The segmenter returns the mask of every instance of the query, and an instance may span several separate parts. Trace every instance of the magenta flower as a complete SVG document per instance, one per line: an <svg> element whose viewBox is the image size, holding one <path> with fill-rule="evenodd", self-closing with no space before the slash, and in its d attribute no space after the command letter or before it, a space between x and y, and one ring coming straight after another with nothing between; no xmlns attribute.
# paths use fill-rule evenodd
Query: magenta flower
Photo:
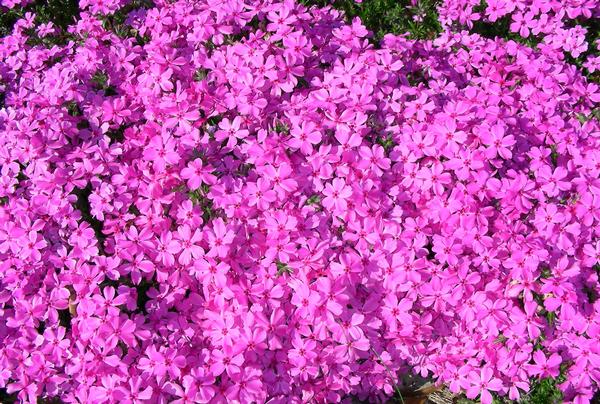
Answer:
<svg viewBox="0 0 600 404"><path fill-rule="evenodd" d="M210 185L215 184L216 178L211 172L211 168L203 166L202 159L196 159L189 163L187 167L181 170L181 177L186 180L189 188L193 190L200 188L202 183Z"/></svg>
<svg viewBox="0 0 600 404"><path fill-rule="evenodd" d="M431 167L423 167L417 175L417 179L421 180L420 187L423 190L427 190L432 189L436 195L441 195L444 191L444 185L451 183L451 175L443 170L443 168L440 164L436 164Z"/></svg>
<svg viewBox="0 0 600 404"><path fill-rule="evenodd" d="M225 224L221 218L215 219L212 224L212 229L208 231L207 236L210 248L206 256L223 258L227 256L231 243L235 236L233 230L228 230Z"/></svg>
<svg viewBox="0 0 600 404"><path fill-rule="evenodd" d="M413 302L406 298L399 300L394 294L386 296L383 300L384 305L382 308L382 314L385 321L392 330L398 329L398 327L402 330L407 330L412 328L412 316L407 312L413 307Z"/></svg>
<svg viewBox="0 0 600 404"><path fill-rule="evenodd" d="M162 233L156 242L156 259L166 266L170 266L174 265L175 261L175 255L181 251L181 246L179 242L173 238L172 232L167 231Z"/></svg>
<svg viewBox="0 0 600 404"><path fill-rule="evenodd" d="M34 261L37 261L41 259L41 255L40 250L44 248L47 244L43 237L38 232L34 231L30 231L26 236L24 235L19 238L18 241L21 247L20 252L21 257L26 260L28 258Z"/></svg>
<svg viewBox="0 0 600 404"><path fill-rule="evenodd" d="M111 99L103 102L102 106L103 112L103 121L108 122L113 122L118 125L121 125L133 112L126 107L126 100L122 97Z"/></svg>
<svg viewBox="0 0 600 404"><path fill-rule="evenodd" d="M505 159L512 159L511 147L517 143L512 135L505 135L505 128L497 124L492 126L489 130L482 132L481 137L482 142L487 146L485 153L486 157L491 159L496 157L498 155Z"/></svg>
<svg viewBox="0 0 600 404"><path fill-rule="evenodd" d="M146 402L152 398L153 388L147 385L146 387L142 389L144 383L142 379L138 377L134 377L128 381L127 388L123 387L119 387L115 392L115 397L121 401L128 404L135 404L142 403Z"/></svg>
<svg viewBox="0 0 600 404"><path fill-rule="evenodd" d="M181 250L178 258L178 262L183 265L189 265L193 259L199 259L203 255L204 251L198 244L202 241L202 233L197 229L192 233L188 225L182 225L177 231L176 237L178 240Z"/></svg>
<svg viewBox="0 0 600 404"><path fill-rule="evenodd" d="M277 200L277 194L272 188L271 184L266 180L262 178L258 178L256 183L251 182L247 184L246 191L247 189L248 202L249 206L255 206L259 209L263 210L267 210L270 204Z"/></svg>
<svg viewBox="0 0 600 404"><path fill-rule="evenodd" d="M433 238L433 247L432 249L435 253L435 257L441 262L445 262L451 265L456 265L458 262L458 256L462 253L463 249L461 245L457 240L444 238L440 236L435 235Z"/></svg>
<svg viewBox="0 0 600 404"><path fill-rule="evenodd" d="M147 161L151 162L156 170L160 172L164 171L167 166L176 164L181 159L175 148L176 142L171 136L164 134L152 137L147 148L144 149L144 157Z"/></svg>
<svg viewBox="0 0 600 404"><path fill-rule="evenodd" d="M550 377L554 378L558 377L560 370L560 364L562 363L562 359L559 354L554 354L549 357L546 357L543 352L538 350L533 353L533 357L535 364L527 366L529 371L531 375L536 375L541 378L545 378Z"/></svg>
<svg viewBox="0 0 600 404"><path fill-rule="evenodd" d="M493 394L519 401L539 379L563 377L557 385L565 402L590 402L599 386L600 288L597 278L600 259L600 125L595 109L600 100L594 55L600 43L588 41L598 11L593 1L488 0L484 8L476 0L441 0L435 4L441 33L425 40L387 34L374 47L372 34L358 17L348 22L338 10L291 0L263 0L259 2L187 0L134 3L121 0L81 0L76 17L60 28L32 14L30 0L0 0L0 13L14 15L0 43L0 388L20 402L233 403L341 402L355 396L365 401L386 401L405 374L415 373L488 404ZM514 38L487 38L471 31L505 21ZM426 18L426 4L411 0L409 10L414 21Z"/></svg>
<svg viewBox="0 0 600 404"><path fill-rule="evenodd" d="M539 171L538 177L542 185L541 189L550 197L557 196L560 192L569 190L571 188L571 184L567 181L564 180L567 175L567 170L561 167L557 167L554 171L548 166L542 166Z"/></svg>
<svg viewBox="0 0 600 404"><path fill-rule="evenodd" d="M121 342L125 343L129 347L133 347L137 345L136 334L136 326L134 322L128 319L124 319L121 317L114 317L99 330L103 336L107 348L114 348Z"/></svg>
<svg viewBox="0 0 600 404"><path fill-rule="evenodd" d="M321 133L317 129L315 123L308 121L306 121L301 123L298 127L293 128L290 133L293 137L288 142L289 146L296 149L300 149L304 154L309 155L312 153L314 145L318 144L322 138Z"/></svg>
<svg viewBox="0 0 600 404"><path fill-rule="evenodd" d="M226 397L230 400L239 400L239 402L249 402L258 398L256 397L263 397L265 396L263 383L260 377L260 373L258 370L250 368L242 368L240 372L235 374L232 378L233 383L226 391Z"/></svg>
<svg viewBox="0 0 600 404"><path fill-rule="evenodd" d="M502 390L502 383L500 379L493 377L493 370L487 367L483 367L480 372L473 371L469 373L467 383L471 386L467 388L466 393L467 397L473 399L480 395L481 404L491 404L493 400L490 390L496 392Z"/></svg>
<svg viewBox="0 0 600 404"><path fill-rule="evenodd" d="M384 149L379 145L374 145L372 149L365 146L361 147L359 151L359 154L363 160L360 165L361 167L365 168L369 168L379 175L383 174L384 171L389 169L391 164L389 159L384 155Z"/></svg>
<svg viewBox="0 0 600 404"><path fill-rule="evenodd" d="M241 346L237 345L224 344L221 349L216 349L211 352L212 363L210 367L210 371L215 376L219 376L225 371L229 377L233 377L241 371L241 367L244 362L244 358L241 352Z"/></svg>
<svg viewBox="0 0 600 404"><path fill-rule="evenodd" d="M298 283L295 287L295 291L292 296L291 302L296 308L297 314L301 317L305 317L309 316L314 312L321 301L319 294L314 291L310 290L308 286L302 283Z"/></svg>
<svg viewBox="0 0 600 404"><path fill-rule="evenodd" d="M231 122L226 118L221 121L218 125L220 129L215 132L215 138L218 142L227 139L227 147L233 147L237 143L237 139L244 139L249 133L249 131L245 129L241 129L242 120L240 116L236 116Z"/></svg>
<svg viewBox="0 0 600 404"><path fill-rule="evenodd" d="M315 350L317 346L315 341L308 339L304 339L297 335L292 341L292 345L294 348L288 351L288 357L291 363L312 362L317 356Z"/></svg>
<svg viewBox="0 0 600 404"><path fill-rule="evenodd" d="M325 208L337 213L343 213L347 208L347 201L352 194L351 187L345 184L344 180L340 178L336 178L330 183L326 184L323 193L324 197L322 203Z"/></svg>
<svg viewBox="0 0 600 404"><path fill-rule="evenodd" d="M196 383L194 379L190 376L184 378L181 386L175 383L172 383L168 386L172 388L172 392L178 399L174 400L173 403L180 404L192 404L198 402L198 388Z"/></svg>

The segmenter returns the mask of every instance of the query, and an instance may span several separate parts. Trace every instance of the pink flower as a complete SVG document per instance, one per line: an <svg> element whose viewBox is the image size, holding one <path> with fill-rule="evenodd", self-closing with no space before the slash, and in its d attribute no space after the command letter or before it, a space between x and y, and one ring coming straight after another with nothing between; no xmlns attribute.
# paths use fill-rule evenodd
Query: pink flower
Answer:
<svg viewBox="0 0 600 404"><path fill-rule="evenodd" d="M295 293L292 294L291 302L296 308L296 313L301 317L306 317L312 315L316 309L318 304L320 304L321 299L318 293L311 290L308 286L301 282L298 282L294 287Z"/></svg>
<svg viewBox="0 0 600 404"><path fill-rule="evenodd" d="M455 120L451 119L445 119L431 126L431 130L436 136L436 144L443 148L444 155L451 158L459 149L459 145L464 143L468 137L464 131L457 130L457 126Z"/></svg>
<svg viewBox="0 0 600 404"><path fill-rule="evenodd" d="M505 159L511 159L512 155L511 148L516 142L512 135L505 135L505 130L501 125L495 124L487 131L483 131L481 135L481 139L484 144L488 146L486 149L485 154L490 159L494 158L498 155Z"/></svg>
<svg viewBox="0 0 600 404"><path fill-rule="evenodd" d="M212 229L209 230L207 234L208 242L210 249L206 256L213 257L225 258L229 252L230 246L235 236L234 232L232 230L228 230L224 222L220 217L212 222Z"/></svg>
<svg viewBox="0 0 600 404"><path fill-rule="evenodd" d="M403 35L386 35L374 46L369 30L358 17L349 22L333 7L308 6L298 1L177 0L135 6L123 0L81 0L79 14L59 30L27 11L30 0L0 0L0 11L17 16L0 42L0 388L19 401L233 403L341 402L353 395L367 401L386 401L403 375L414 372L489 403L493 394L517 400L529 393L535 379L565 377L556 385L568 402L589 402L599 386L600 293L597 268L600 258L600 128L594 107L600 102L600 87L594 81L594 63L587 25L598 15L591 1L499 0L447 0L436 2L435 14L418 0L408 2L413 21L439 16L440 33L425 40ZM501 19L509 22L512 39L486 37L472 32ZM584 73L565 54L582 58Z"/></svg>
<svg viewBox="0 0 600 404"><path fill-rule="evenodd" d="M291 129L290 133L293 137L288 142L289 146L293 148L300 149L303 153L308 155L312 153L314 145L318 144L322 138L321 133L317 129L315 124L310 121L304 121L298 126Z"/></svg>
<svg viewBox="0 0 600 404"><path fill-rule="evenodd" d="M211 353L211 357L213 361L210 367L210 371L215 376L219 376L225 371L229 377L233 377L241 371L241 367L244 362L244 355L243 357L241 346L237 345L224 344L221 349L214 349Z"/></svg>
<svg viewBox="0 0 600 404"><path fill-rule="evenodd" d="M334 347L334 352L338 360L341 359L353 361L358 359L362 356L364 356L364 352L369 351L370 346L369 340L363 337L361 337L355 340L349 340L345 342L339 344Z"/></svg>
<svg viewBox="0 0 600 404"><path fill-rule="evenodd" d="M189 163L187 167L181 170L181 177L187 181L187 186L192 190L199 189L202 183L209 185L213 185L216 181L216 177L211 173L210 167L204 167L201 159L196 159Z"/></svg>
<svg viewBox="0 0 600 404"><path fill-rule="evenodd" d="M379 145L374 145L371 149L365 146L361 147L359 153L362 158L360 166L363 168L368 168L380 176L384 171L389 169L391 165L389 160L384 154L384 149Z"/></svg>
<svg viewBox="0 0 600 404"><path fill-rule="evenodd" d="M38 232L34 231L30 231L27 236L23 236L19 239L19 243L21 246L20 252L22 259L27 259L29 258L34 261L37 261L41 259L41 254L40 250L44 248L47 244L43 237Z"/></svg>
<svg viewBox="0 0 600 404"><path fill-rule="evenodd" d="M152 162L153 166L157 171L161 172L165 170L166 166L176 164L181 159L175 148L176 142L172 137L166 134L153 136L147 148L144 149L144 157L147 161Z"/></svg>
<svg viewBox="0 0 600 404"><path fill-rule="evenodd" d="M480 372L475 371L471 371L468 376L468 384L469 386L466 391L467 398L473 399L480 394L480 399L483 404L488 404L492 403L493 399L489 391L499 391L502 387L502 383L500 379L493 377L493 372L491 368L487 367L483 367Z"/></svg>
<svg viewBox="0 0 600 404"><path fill-rule="evenodd" d="M436 195L441 195L444 191L444 185L451 183L451 175L444 171L442 164L436 164L431 167L423 167L417 175L417 178L421 180L421 184L420 186L422 190L427 190L432 189Z"/></svg>
<svg viewBox="0 0 600 404"><path fill-rule="evenodd" d="M259 209L264 210L268 209L271 203L274 203L277 199L277 194L272 188L270 182L262 178L258 178L255 183L251 182L248 183L246 189L248 197L248 202L250 206L255 206Z"/></svg>
<svg viewBox="0 0 600 404"><path fill-rule="evenodd" d="M230 267L224 262L216 262L213 258L205 257L207 258L199 257L194 262L193 266L194 266L192 273L194 275L204 284L209 284L214 282L218 279L222 281L226 281L226 276L228 271Z"/></svg>
<svg viewBox="0 0 600 404"><path fill-rule="evenodd" d="M528 370L530 374L538 376L540 378L545 378L550 377L554 378L558 377L560 371L559 367L562 362L561 356L557 354L553 354L548 358L543 352L538 350L533 353L534 365L528 365Z"/></svg>
<svg viewBox="0 0 600 404"><path fill-rule="evenodd" d="M353 194L350 186L346 185L344 180L340 178L335 178L332 182L325 185L325 189L323 191L324 199L321 201L324 207L336 213L343 213L347 208L347 199Z"/></svg>
<svg viewBox="0 0 600 404"><path fill-rule="evenodd" d="M123 294L117 295L115 289L109 286L103 289L103 295L94 295L97 306L105 310L116 314L119 312L118 307L126 302L127 296Z"/></svg>
<svg viewBox="0 0 600 404"><path fill-rule="evenodd" d="M103 119L106 123L111 121L120 126L132 113L132 111L126 108L126 101L124 97L120 97L104 101L102 105L103 113Z"/></svg>
<svg viewBox="0 0 600 404"><path fill-rule="evenodd" d="M439 236L435 235L433 238L433 246L432 250L436 253L435 256L440 262L445 262L451 265L456 265L458 262L458 256L463 250L463 249L460 243L453 239L449 239Z"/></svg>
<svg viewBox="0 0 600 404"><path fill-rule="evenodd" d="M129 347L133 347L137 345L136 335L135 337L136 327L135 323L128 319L124 319L121 317L114 317L100 329L103 336L107 348L114 348L122 341Z"/></svg>
<svg viewBox="0 0 600 404"><path fill-rule="evenodd" d="M395 294L388 294L383 300L382 315L388 325L392 330L396 330L399 325L401 330L410 330L412 327L412 316L407 312L413 307L413 302L406 298L399 300Z"/></svg>
<svg viewBox="0 0 600 404"><path fill-rule="evenodd" d="M202 239L202 233L197 229L192 233L188 225L182 225L177 231L176 237L178 240L181 250L178 258L178 262L183 265L189 265L192 261L192 259L199 259L204 253L203 249L198 245Z"/></svg>
<svg viewBox="0 0 600 404"><path fill-rule="evenodd" d="M220 128L215 133L215 138L218 142L227 139L227 147L231 148L236 145L238 139L243 139L249 135L249 131L245 129L241 129L242 120L240 116L236 116L232 121L226 118L221 121L218 126Z"/></svg>
<svg viewBox="0 0 600 404"><path fill-rule="evenodd" d="M156 350L156 348L154 345L150 345L145 353L145 357L141 358L139 362L140 368L146 371L150 374L156 376L157 378L161 378L165 376L167 372L167 368L165 364L165 358L163 354Z"/></svg>
<svg viewBox="0 0 600 404"><path fill-rule="evenodd" d="M432 101L427 102L428 98L428 94L422 93L416 100L412 102L407 103L407 106L404 111L404 117L409 118L416 116L417 120L422 121L425 119L426 114L430 112L435 109L435 105Z"/></svg>
<svg viewBox="0 0 600 404"><path fill-rule="evenodd" d="M239 400L239 402L260 402L264 401L265 393L265 387L260 376L260 371L252 368L242 368L240 372L235 374L232 378L233 384L226 390L226 395L229 400Z"/></svg>
<svg viewBox="0 0 600 404"><path fill-rule="evenodd" d="M312 362L317 356L315 350L317 346L315 341L308 339L304 339L299 336L300 335L296 335L292 340L292 345L294 348L288 351L288 357L291 363L301 363Z"/></svg>
<svg viewBox="0 0 600 404"><path fill-rule="evenodd" d="M290 193L296 190L298 185L297 181L292 177L292 170L289 164L284 163L276 167L268 164L264 169L264 175L266 180L270 181L273 185L273 190L276 191L279 198L283 198L288 193Z"/></svg>
<svg viewBox="0 0 600 404"><path fill-rule="evenodd" d="M553 172L549 166L545 165L540 168L538 172L537 176L539 180L542 185L541 188L547 195L551 197L556 196L562 191L566 191L571 188L571 184L567 181L564 180L567 175L567 170L561 167L556 167Z"/></svg>
<svg viewBox="0 0 600 404"><path fill-rule="evenodd" d="M115 397L124 403L131 404L136 404L146 402L152 398L153 388L147 385L142 391L143 381L140 377L132 377L127 383L129 388L121 387L117 388L115 392Z"/></svg>
<svg viewBox="0 0 600 404"><path fill-rule="evenodd" d="M197 384L193 377L189 376L183 377L182 387L177 384L173 383L169 385L173 389L173 393L178 399L173 401L174 404L192 404L198 402L198 389Z"/></svg>
<svg viewBox="0 0 600 404"><path fill-rule="evenodd" d="M174 265L175 261L174 256L181 251L181 246L178 241L173 239L172 233L168 231L164 231L160 236L156 243L156 259L166 266L170 266Z"/></svg>

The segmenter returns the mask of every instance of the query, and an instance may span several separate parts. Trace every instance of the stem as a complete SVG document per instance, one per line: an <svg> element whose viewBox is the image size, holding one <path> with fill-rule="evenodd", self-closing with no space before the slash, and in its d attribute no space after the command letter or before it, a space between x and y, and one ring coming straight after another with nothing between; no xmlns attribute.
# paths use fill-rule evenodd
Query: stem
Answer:
<svg viewBox="0 0 600 404"><path fill-rule="evenodd" d="M393 373L392 375L391 371L385 363L377 352L371 347L370 348L370 349L378 358L382 364L385 368L393 384L396 391L396 392L400 398L401 402L404 404L404 401L400 390L397 384L394 380Z"/></svg>

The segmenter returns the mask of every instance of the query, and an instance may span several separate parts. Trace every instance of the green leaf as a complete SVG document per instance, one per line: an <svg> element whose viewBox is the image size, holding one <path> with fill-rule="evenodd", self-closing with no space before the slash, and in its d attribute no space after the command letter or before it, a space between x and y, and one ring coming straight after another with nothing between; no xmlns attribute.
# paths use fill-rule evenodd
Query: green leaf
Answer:
<svg viewBox="0 0 600 404"><path fill-rule="evenodd" d="M276 261L277 273L280 276L286 274L290 274L292 273L292 269L290 268L285 264L279 261Z"/></svg>
<svg viewBox="0 0 600 404"><path fill-rule="evenodd" d="M321 200L321 197L318 195L316 194L307 199L306 204L307 205L311 205L320 204Z"/></svg>

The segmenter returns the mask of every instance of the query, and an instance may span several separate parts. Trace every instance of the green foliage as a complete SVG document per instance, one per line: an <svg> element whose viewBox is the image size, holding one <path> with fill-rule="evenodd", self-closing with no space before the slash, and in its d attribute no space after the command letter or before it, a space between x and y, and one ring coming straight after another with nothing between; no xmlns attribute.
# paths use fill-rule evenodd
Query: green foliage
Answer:
<svg viewBox="0 0 600 404"><path fill-rule="evenodd" d="M389 153L396 145L391 134L386 136L381 136L376 139L376 143L382 146L384 149L386 155L389 155Z"/></svg>
<svg viewBox="0 0 600 404"><path fill-rule="evenodd" d="M543 41L532 34L525 38L521 36L516 32L511 32L510 28L511 18L508 14L492 23L481 20L475 21L470 32L479 34L484 37L489 38L502 38L506 40L511 40L534 49ZM586 38L585 40L588 44L588 50L576 58L565 52L565 61L570 64L575 66L582 70L583 74L591 81L600 83L600 72L589 73L582 66L589 56L594 55L598 55L598 51L594 45L596 40L600 39L600 19L594 18L578 20L577 24L587 30ZM487 7L485 0L482 0L480 4L473 10L483 13Z"/></svg>
<svg viewBox="0 0 600 404"><path fill-rule="evenodd" d="M555 167L557 166L558 154L557 150L556 145L551 145L551 155L550 155L553 166Z"/></svg>
<svg viewBox="0 0 600 404"><path fill-rule="evenodd" d="M57 310L59 319L59 324L67 330L71 330L71 324L72 316L68 308L67 309Z"/></svg>
<svg viewBox="0 0 600 404"><path fill-rule="evenodd" d="M108 76L104 71L98 71L92 76L91 80L97 90L103 91L106 96L112 96L117 94L115 88L109 84L110 80Z"/></svg>
<svg viewBox="0 0 600 404"><path fill-rule="evenodd" d="M110 144L118 143L122 143L124 141L125 137L125 127L122 126L118 128L113 130L109 130L106 134L110 139Z"/></svg>
<svg viewBox="0 0 600 404"><path fill-rule="evenodd" d="M4 36L9 34L12 30L12 28L17 20L20 18L21 14L16 10L12 9L7 11L0 10L0 36Z"/></svg>
<svg viewBox="0 0 600 404"><path fill-rule="evenodd" d="M208 73L208 70L206 69L201 68L197 70L194 75L194 80L199 82L203 80L207 77Z"/></svg>
<svg viewBox="0 0 600 404"><path fill-rule="evenodd" d="M100 250L103 254L104 248L104 241L106 237L103 233L103 223L91 215L91 207L89 201L89 197L92 191L91 185L88 183L85 188L75 188L73 192L77 197L77 200L75 206L81 213L81 219L89 224L94 231L97 239Z"/></svg>
<svg viewBox="0 0 600 404"><path fill-rule="evenodd" d="M245 163L240 165L238 170L238 174L243 177L247 177L250 172L255 169L255 165L250 163Z"/></svg>
<svg viewBox="0 0 600 404"><path fill-rule="evenodd" d="M2 388L1 390L0 388L0 403L14 403L18 402L17 395L16 393L8 394L6 388Z"/></svg>
<svg viewBox="0 0 600 404"><path fill-rule="evenodd" d="M69 115L74 117L78 117L83 115L83 113L76 101L70 101L64 104L64 105Z"/></svg>
<svg viewBox="0 0 600 404"><path fill-rule="evenodd" d="M375 40L380 40L386 33L401 34L408 33L412 39L433 39L441 30L441 25L439 24L436 6L439 4L440 0L420 0L414 8L409 0L365 0L361 3L357 3L353 0L334 0L331 4L330 0L300 0L300 2L308 6L326 6L332 4L334 8L344 11L349 20L355 17L360 17L364 25L373 32Z"/></svg>
<svg viewBox="0 0 600 404"><path fill-rule="evenodd" d="M46 22L51 21L64 31L67 27L75 22L79 17L79 4L78 0L37 0L33 5L33 11L36 15L36 19L41 22Z"/></svg>
<svg viewBox="0 0 600 404"><path fill-rule="evenodd" d="M492 39L497 37L515 41L516 42L530 47L535 48L540 41L538 39L531 35L527 38L522 37L517 33L510 32L510 28L511 18L509 14L505 16L500 18L492 23L481 20L476 21L473 23L473 27L470 32L479 34L484 37ZM480 5L473 9L483 15L488 4L484 1L481 1Z"/></svg>
<svg viewBox="0 0 600 404"><path fill-rule="evenodd" d="M556 379L547 378L539 380L535 380L531 382L530 391L527 393L522 395L518 403L521 404L560 404L563 400L562 394L557 385L564 381L563 377L560 376ZM493 404L514 404L518 402L502 397L492 392L493 400ZM471 400L462 395L453 400L457 404L474 404L480 402L477 400Z"/></svg>
<svg viewBox="0 0 600 404"><path fill-rule="evenodd" d="M192 202L194 204L199 206L202 210L202 216L204 223L216 218L223 216L223 211L219 209L214 206L214 202L208 196L210 191L210 187L206 184L202 184L200 188L188 192L188 197ZM180 188L176 188L174 191L176 192L180 190Z"/></svg>
<svg viewBox="0 0 600 404"><path fill-rule="evenodd" d="M154 278L150 282L144 278L142 278L140 283L135 286L137 294L137 311L143 313L147 313L146 304L151 299L146 293L153 287L158 287L158 285Z"/></svg>
<svg viewBox="0 0 600 404"><path fill-rule="evenodd" d="M585 41L588 43L588 50L577 58L573 58L570 54L566 54L566 60L569 64L577 66L579 69L583 69L583 64L589 56L599 56L600 52L595 45L596 41L600 40L600 18L591 18L589 19L580 21L578 24L579 25L587 30ZM600 83L600 70L593 73L587 73L587 71L583 70L587 78L591 81L596 83ZM597 109L591 113L596 119L600 119L600 109Z"/></svg>
<svg viewBox="0 0 600 404"><path fill-rule="evenodd" d="M286 274L290 274L292 273L292 269L290 268L285 264L279 261L276 261L277 273L280 276Z"/></svg>
<svg viewBox="0 0 600 404"><path fill-rule="evenodd" d="M118 36L122 38L131 37L135 37L140 45L147 43L149 39L147 36L143 37L139 36L136 30L135 30L125 23L128 15L132 11L143 8L148 9L154 6L153 2L150 0L133 0L126 5L115 12L116 13L101 16L103 27L108 31L114 32Z"/></svg>
<svg viewBox="0 0 600 404"><path fill-rule="evenodd" d="M592 110L589 115L585 115L580 113L577 114L577 118L581 124L583 124L593 119L600 120L600 108L595 108L597 109Z"/></svg>
<svg viewBox="0 0 600 404"><path fill-rule="evenodd" d="M79 19L79 0L37 0L24 7L16 7L10 10L0 9L0 37L5 36L11 33L15 23L29 12L36 13L35 24L52 22L60 30L56 34L43 38L38 37L34 31L27 31L30 36L28 44L33 46L40 45L48 47L59 44L65 44L70 40L77 40L77 38L66 32L67 28ZM140 45L146 44L149 38L139 36L135 30L125 24L126 18L131 11L142 8L151 8L153 4L151 0L133 0L113 14L101 17L104 28L113 32L120 37L135 37Z"/></svg>
<svg viewBox="0 0 600 404"><path fill-rule="evenodd" d="M59 28L64 32L68 26L72 24L79 16L79 9L78 0L37 0L24 8L16 7L7 11L0 11L0 36L5 36L11 32L14 25L18 19L23 18L26 12L32 12L36 14L36 22L41 23L53 22ZM47 39L47 41L52 41L52 39Z"/></svg>
<svg viewBox="0 0 600 404"><path fill-rule="evenodd" d="M532 382L530 392L519 401L523 404L553 404L562 402L562 394L558 388L557 384L559 383L557 379L546 378L541 380Z"/></svg>
<svg viewBox="0 0 600 404"><path fill-rule="evenodd" d="M274 129L276 133L281 134L289 134L290 128L284 123L279 121L275 123L275 125Z"/></svg>
<svg viewBox="0 0 600 404"><path fill-rule="evenodd" d="M315 194L316 195L313 195L309 198L307 199L306 204L309 205L318 204L321 202L321 198L320 196Z"/></svg>

